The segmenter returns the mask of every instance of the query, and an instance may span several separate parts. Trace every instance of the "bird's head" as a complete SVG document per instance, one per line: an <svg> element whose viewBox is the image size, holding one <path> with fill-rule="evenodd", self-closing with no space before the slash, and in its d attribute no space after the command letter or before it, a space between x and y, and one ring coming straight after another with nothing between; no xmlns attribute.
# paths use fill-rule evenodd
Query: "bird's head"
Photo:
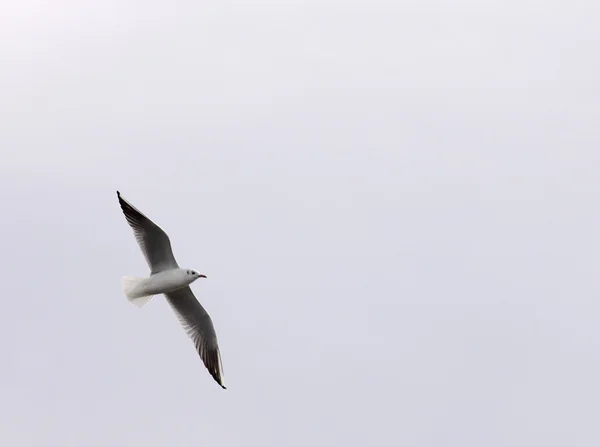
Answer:
<svg viewBox="0 0 600 447"><path fill-rule="evenodd" d="M187 269L186 272L186 273L190 278L193 282L194 281L200 278L206 278L206 275L198 273L196 270L191 269Z"/></svg>

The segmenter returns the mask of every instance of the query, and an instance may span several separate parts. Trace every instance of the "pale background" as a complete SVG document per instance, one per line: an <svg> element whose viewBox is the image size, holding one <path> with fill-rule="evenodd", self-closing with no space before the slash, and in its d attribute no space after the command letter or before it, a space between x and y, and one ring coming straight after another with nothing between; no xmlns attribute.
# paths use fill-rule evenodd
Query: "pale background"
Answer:
<svg viewBox="0 0 600 447"><path fill-rule="evenodd" d="M600 3L596 1L226 1L132 2L134 1L3 1L0 13L0 273L3 279L0 318L0 446L404 446L509 447L600 446L600 237ZM170 233L178 263L209 276L192 287L213 318L221 344L227 391L214 384L167 304L160 297L140 311L127 302L120 287L121 275L147 275L148 269L117 203L116 189Z"/></svg>

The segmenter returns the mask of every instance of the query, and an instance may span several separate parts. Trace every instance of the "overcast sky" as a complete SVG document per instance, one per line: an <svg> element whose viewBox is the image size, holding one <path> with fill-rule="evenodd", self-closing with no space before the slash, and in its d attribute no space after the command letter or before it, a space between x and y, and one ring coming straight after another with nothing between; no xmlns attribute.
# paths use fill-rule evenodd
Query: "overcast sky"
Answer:
<svg viewBox="0 0 600 447"><path fill-rule="evenodd" d="M600 4L596 1L258 1L4 1L0 12L0 162L2 309L0 313L0 444L4 446L102 447L109 446L284 446L551 447L600 445L600 255ZM209 276L191 286L215 322L228 390L222 390L210 377L167 303L159 296L141 311L126 301L119 277L150 273L117 203L116 189L168 232L179 264Z"/></svg>

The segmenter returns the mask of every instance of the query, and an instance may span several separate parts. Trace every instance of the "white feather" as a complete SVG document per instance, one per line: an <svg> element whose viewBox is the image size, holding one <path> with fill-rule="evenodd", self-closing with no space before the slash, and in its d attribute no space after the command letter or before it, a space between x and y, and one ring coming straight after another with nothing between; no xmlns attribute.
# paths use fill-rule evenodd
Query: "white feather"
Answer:
<svg viewBox="0 0 600 447"><path fill-rule="evenodd" d="M140 308L146 305L150 301L154 294L147 295L145 291L145 286L146 278L141 278L129 276L125 276L121 278L123 290L127 298L131 303Z"/></svg>

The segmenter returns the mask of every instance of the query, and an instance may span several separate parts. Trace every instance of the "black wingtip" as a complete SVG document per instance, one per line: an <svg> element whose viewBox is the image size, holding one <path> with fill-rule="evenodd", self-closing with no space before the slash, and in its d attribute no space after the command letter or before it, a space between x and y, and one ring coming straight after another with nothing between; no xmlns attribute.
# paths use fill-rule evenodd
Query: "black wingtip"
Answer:
<svg viewBox="0 0 600 447"><path fill-rule="evenodd" d="M122 197L120 191L116 190L119 203L123 206L124 205L129 205L126 200Z"/></svg>
<svg viewBox="0 0 600 447"><path fill-rule="evenodd" d="M224 385L220 385L223 389L227 389Z"/></svg>

